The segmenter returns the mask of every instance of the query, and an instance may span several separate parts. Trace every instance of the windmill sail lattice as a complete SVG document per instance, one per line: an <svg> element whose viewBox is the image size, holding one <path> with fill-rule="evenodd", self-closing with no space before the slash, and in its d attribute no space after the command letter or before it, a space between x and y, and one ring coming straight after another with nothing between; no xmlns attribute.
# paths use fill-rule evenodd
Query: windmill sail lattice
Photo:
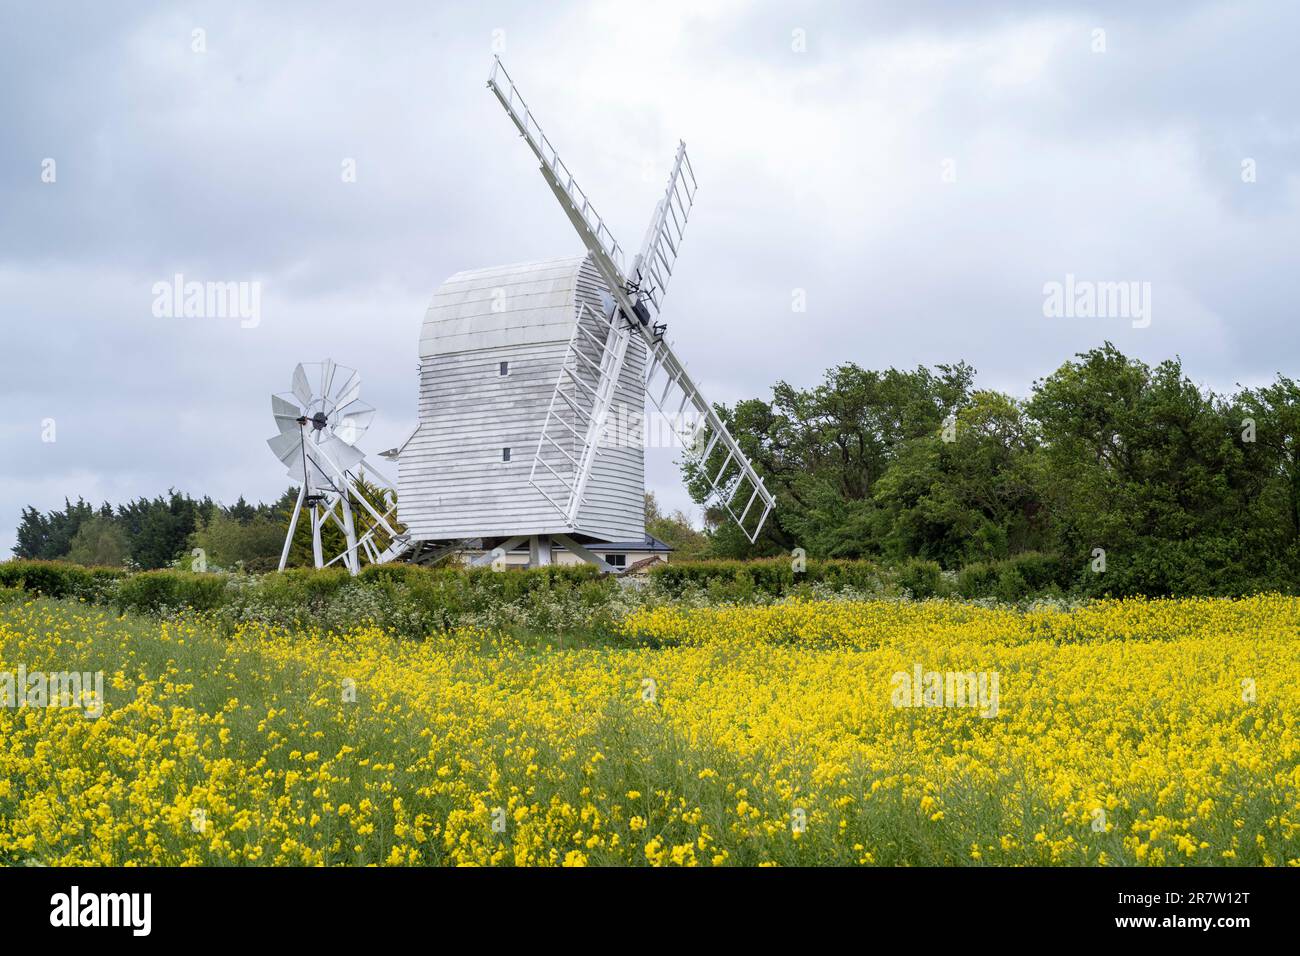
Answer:
<svg viewBox="0 0 1300 956"><path fill-rule="evenodd" d="M664 327L656 322L677 257L698 186L683 143L679 146L665 196L657 205L642 246L627 271L624 251L554 148L498 58L487 83L541 164L541 172L593 259L614 300L604 316L593 315L589 308L580 311L537 445L529 481L570 523L586 502L585 491L595 461L602 451L602 439L631 336L640 336L651 356L644 385L655 407L672 423L694 469L708 488L708 502L724 508L752 543L776 504L751 463L663 337ZM567 492L561 502L541 487L539 469L547 470ZM558 450L572 466L567 477L548 462ZM572 413L573 425L557 412L564 406Z"/></svg>

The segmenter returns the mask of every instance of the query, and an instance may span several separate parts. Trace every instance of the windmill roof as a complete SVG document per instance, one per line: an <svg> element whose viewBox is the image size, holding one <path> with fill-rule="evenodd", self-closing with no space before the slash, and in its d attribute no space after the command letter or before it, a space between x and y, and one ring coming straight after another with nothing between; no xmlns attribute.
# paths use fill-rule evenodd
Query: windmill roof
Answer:
<svg viewBox="0 0 1300 956"><path fill-rule="evenodd" d="M569 341L576 317L575 304L579 273L588 255L581 255L459 272L447 279L435 293L424 317L420 340L420 357L497 347Z"/></svg>
<svg viewBox="0 0 1300 956"><path fill-rule="evenodd" d="M594 543L586 545L589 550L596 552L639 551L670 552L674 549L652 535L646 534L642 540L635 540L618 542Z"/></svg>

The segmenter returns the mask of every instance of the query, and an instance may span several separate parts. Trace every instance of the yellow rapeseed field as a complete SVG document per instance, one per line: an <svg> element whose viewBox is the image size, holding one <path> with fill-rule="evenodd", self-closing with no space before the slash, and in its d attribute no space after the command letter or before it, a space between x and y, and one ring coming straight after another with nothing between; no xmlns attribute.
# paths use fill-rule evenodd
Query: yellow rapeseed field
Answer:
<svg viewBox="0 0 1300 956"><path fill-rule="evenodd" d="M37 600L0 607L0 672L104 671L105 699L98 719L75 707L0 707L0 862L55 864L895 865L899 864L1292 865L1300 862L1300 599L1264 596L1244 600L1112 601L1073 609L994 609L939 602L793 602L771 606L640 610L625 620L620 645L559 650L482 632L458 632L416 642L366 629L340 636L247 627L228 640L204 623L121 618L92 606ZM970 675L970 698L953 697L953 674Z"/></svg>

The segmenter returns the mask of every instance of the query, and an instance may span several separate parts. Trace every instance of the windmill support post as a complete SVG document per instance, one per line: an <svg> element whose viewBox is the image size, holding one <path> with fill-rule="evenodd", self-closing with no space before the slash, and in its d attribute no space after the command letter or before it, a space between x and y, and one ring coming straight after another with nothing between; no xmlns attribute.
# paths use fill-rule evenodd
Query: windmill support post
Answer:
<svg viewBox="0 0 1300 956"><path fill-rule="evenodd" d="M302 508L306 490L305 484L300 490L297 500L291 515L288 531L279 564L279 571L285 570L292 542Z"/></svg>
<svg viewBox="0 0 1300 956"><path fill-rule="evenodd" d="M357 543L353 513L346 495L341 500L345 538L347 545L344 560L352 576L359 574L360 568L357 552Z"/></svg>
<svg viewBox="0 0 1300 956"><path fill-rule="evenodd" d="M548 566L552 564L552 547L550 535L535 535L530 537L529 550L529 567L534 568Z"/></svg>
<svg viewBox="0 0 1300 956"><path fill-rule="evenodd" d="M320 568L323 564L323 559L321 533L321 517L318 506L314 504L311 507L311 523L313 556L315 567Z"/></svg>

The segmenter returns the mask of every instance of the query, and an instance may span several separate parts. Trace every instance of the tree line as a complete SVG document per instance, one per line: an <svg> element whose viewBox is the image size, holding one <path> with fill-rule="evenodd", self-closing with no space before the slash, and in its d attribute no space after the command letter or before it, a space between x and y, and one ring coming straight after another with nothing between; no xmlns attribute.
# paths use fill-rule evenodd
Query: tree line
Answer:
<svg viewBox="0 0 1300 956"><path fill-rule="evenodd" d="M175 490L153 498L142 497L115 508L107 502L97 508L80 498L46 514L30 506L23 509L12 554L18 559L61 560L88 566L121 567L143 570L177 567L264 572L277 568L298 488L290 486L274 504L250 503L242 497L228 507L206 496L199 499ZM679 557L698 558L709 555L709 537L691 526L686 514L662 512L652 492L646 494L646 525L649 532L672 546ZM290 566L305 567L313 564L309 520L304 516L299 522L289 556ZM322 548L331 558L346 547L342 532L330 522L322 530ZM368 514L356 508L354 516L358 536L375 524ZM379 501L384 491L360 478L358 484L370 501ZM388 543L387 536L378 536L376 544L381 551Z"/></svg>
<svg viewBox="0 0 1300 956"><path fill-rule="evenodd" d="M1034 381L1027 399L974 387L975 370L966 364L871 371L849 363L829 370L820 384L807 389L778 382L770 399L754 399L719 409L777 501L776 510L753 545L714 508L707 511L711 550L719 556L783 555L801 547L810 556L936 561L945 570L1033 553L1059 560L1062 585L1078 592L1097 594L1228 594L1270 589L1293 590L1300 566L1300 385L1281 374L1269 385L1221 395L1194 385L1177 357L1152 366L1124 355L1109 342L1068 361L1047 377ZM699 470L684 463L683 473L699 501L704 498Z"/></svg>
<svg viewBox="0 0 1300 956"><path fill-rule="evenodd" d="M272 570L277 564L297 490L291 487L274 504L248 503L242 496L228 507L208 497L196 498L175 490L153 498L141 497L115 508L106 502L97 508L79 497L75 503L66 500L63 508L44 513L30 506L23 509L12 554L21 559L65 560L80 564L148 570L177 566L192 567L195 548L203 552L200 564L254 571ZM309 551L311 541L300 542L295 539L298 558Z"/></svg>

